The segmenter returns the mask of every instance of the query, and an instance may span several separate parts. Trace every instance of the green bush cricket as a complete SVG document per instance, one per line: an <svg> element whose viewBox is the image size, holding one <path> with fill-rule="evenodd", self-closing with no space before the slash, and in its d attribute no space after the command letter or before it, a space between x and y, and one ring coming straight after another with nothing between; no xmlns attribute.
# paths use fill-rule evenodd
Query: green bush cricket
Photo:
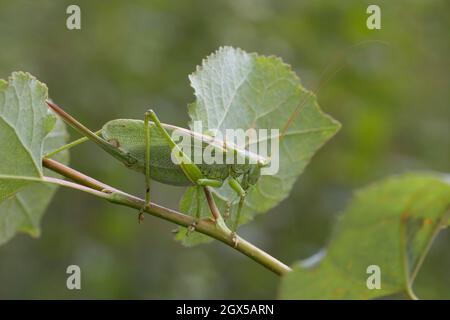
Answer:
<svg viewBox="0 0 450 320"><path fill-rule="evenodd" d="M270 157L265 157L238 147L205 134L162 123L151 109L145 113L144 120L122 119L113 120L106 123L100 131L94 133L52 102L48 101L49 107L62 117L67 123L81 133L84 137L65 146L47 156L89 140L94 142L129 168L144 174L146 187L145 198L146 205L150 204L150 179L171 185L184 186L196 186L207 190L208 187L219 188L227 181L230 187L240 197L233 227L233 233L237 228L241 212L248 189L257 184L261 174L261 169L270 165L271 161ZM210 146L226 155L232 154L244 158L244 163L195 163L180 147L171 136L176 131L181 132L199 142L202 150ZM282 139L293 122L299 115L302 108L314 95L311 91L309 94L305 94L288 118L278 137ZM139 214L139 221L142 221L144 207ZM230 209L231 204L229 201L226 205L226 211ZM196 220L200 219L200 213L197 209ZM218 220L213 211L210 205L214 220ZM176 155L177 163L173 162L173 155ZM196 228L194 224L190 230ZM332 73L337 73L339 68ZM321 83L317 87L317 93ZM323 74L320 80L324 79Z"/></svg>

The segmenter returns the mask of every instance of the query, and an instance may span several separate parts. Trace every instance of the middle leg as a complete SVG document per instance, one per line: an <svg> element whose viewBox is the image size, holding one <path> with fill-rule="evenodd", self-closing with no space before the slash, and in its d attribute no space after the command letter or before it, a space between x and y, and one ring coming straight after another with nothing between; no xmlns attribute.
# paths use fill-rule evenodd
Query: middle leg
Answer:
<svg viewBox="0 0 450 320"><path fill-rule="evenodd" d="M145 199L145 203L144 207L140 210L138 218L139 223L143 221L144 217L144 211L146 207L150 204L150 152L150 131L149 122L150 114L147 110L144 117L144 125L145 147Z"/></svg>

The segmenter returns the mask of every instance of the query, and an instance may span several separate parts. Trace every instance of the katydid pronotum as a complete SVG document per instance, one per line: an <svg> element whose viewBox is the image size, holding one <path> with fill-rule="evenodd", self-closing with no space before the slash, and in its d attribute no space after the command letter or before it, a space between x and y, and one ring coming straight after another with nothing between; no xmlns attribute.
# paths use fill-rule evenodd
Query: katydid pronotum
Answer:
<svg viewBox="0 0 450 320"><path fill-rule="evenodd" d="M144 174L146 187L145 196L146 207L150 202L150 179L171 185L186 186L194 185L200 188L219 187L226 181L240 198L235 219L232 230L234 239L245 197L249 188L257 183L260 176L260 170L270 164L270 159L258 155L224 142L217 140L213 137L194 132L183 128L161 123L153 110L147 110L144 120L118 119L107 122L99 132L94 133L51 101L47 101L48 105L70 125L86 138L94 142L129 168ZM241 156L241 161L232 163L225 162L216 164L194 163L172 138L172 133L176 131L200 142L196 144L194 140L192 147L199 146L203 149L207 146L211 146L222 153L225 159L231 152L234 159ZM143 207L139 213L139 221L143 220ZM197 209L196 220L200 219L200 213ZM173 161L172 155L178 157L177 162ZM196 221L189 229L194 231ZM71 147L78 143L70 143Z"/></svg>

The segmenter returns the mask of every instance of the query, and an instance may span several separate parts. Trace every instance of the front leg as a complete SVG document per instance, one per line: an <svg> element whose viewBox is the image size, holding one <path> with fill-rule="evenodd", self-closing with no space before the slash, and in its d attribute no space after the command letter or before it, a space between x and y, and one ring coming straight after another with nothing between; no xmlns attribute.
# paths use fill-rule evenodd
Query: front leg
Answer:
<svg viewBox="0 0 450 320"><path fill-rule="evenodd" d="M162 135L167 142L171 150L171 152L177 156L179 161L179 164L183 172L186 176L193 184L198 185L197 182L199 179L203 179L204 177L200 170L198 166L194 164L191 160L182 150L176 143L162 125L159 119L156 115L154 111L150 109L151 110L147 111L149 118L151 118Z"/></svg>
<svg viewBox="0 0 450 320"><path fill-rule="evenodd" d="M150 152L150 130L149 125L150 111L146 111L144 118L144 125L145 147L145 188L146 186L145 193L145 204L143 208L142 207L139 213L138 218L139 223L143 222L144 216L144 211L146 207L150 204Z"/></svg>

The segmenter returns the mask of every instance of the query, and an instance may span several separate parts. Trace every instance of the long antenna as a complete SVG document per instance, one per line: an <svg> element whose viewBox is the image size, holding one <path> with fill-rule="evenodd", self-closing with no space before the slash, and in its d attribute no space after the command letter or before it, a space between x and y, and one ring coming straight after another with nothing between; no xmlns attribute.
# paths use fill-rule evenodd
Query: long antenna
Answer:
<svg viewBox="0 0 450 320"><path fill-rule="evenodd" d="M316 96L326 83L329 81L344 67L343 60L345 58L345 54L352 49L370 43L378 43L390 46L390 44L384 41L380 40L365 40L344 48L337 53L334 60L326 65L319 78L319 81L314 89L312 90L312 94L307 92L294 110L289 117L285 125L282 129L280 135L280 140L283 138L287 131L294 121L299 115L301 111L309 100L314 96ZM331 68L336 64L337 68ZM327 76L327 74L331 69L331 71Z"/></svg>
<svg viewBox="0 0 450 320"><path fill-rule="evenodd" d="M114 146L100 137L82 124L65 111L60 107L51 101L47 100L46 102L49 107L57 114L68 124L78 132L82 135L86 137L97 144L103 149L107 152L121 161L127 163L131 165L137 161L129 155L125 153L118 148Z"/></svg>

